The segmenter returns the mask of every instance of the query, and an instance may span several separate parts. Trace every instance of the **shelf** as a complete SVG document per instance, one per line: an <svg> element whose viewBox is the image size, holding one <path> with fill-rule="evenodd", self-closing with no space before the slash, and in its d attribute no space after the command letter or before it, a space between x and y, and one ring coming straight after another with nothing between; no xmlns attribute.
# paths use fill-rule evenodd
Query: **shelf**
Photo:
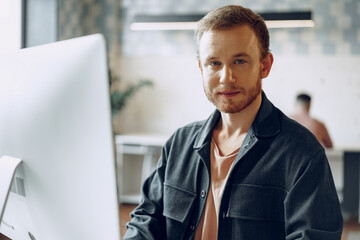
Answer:
<svg viewBox="0 0 360 240"><path fill-rule="evenodd" d="M140 202L141 197L140 197L139 193L132 193L134 194L130 194L120 195L120 202L126 204L139 204Z"/></svg>
<svg viewBox="0 0 360 240"><path fill-rule="evenodd" d="M122 144L124 145L120 145L119 144L120 148L119 150L124 154L133 154L137 155L154 154L159 154L160 152L159 147L151 146L138 145L132 144L133 145L126 144Z"/></svg>
<svg viewBox="0 0 360 240"><path fill-rule="evenodd" d="M143 183L150 175L154 170L161 153L162 146L164 145L168 137L152 135L144 135L136 134L134 135L116 135L115 138L117 155L118 177L119 182L118 186L119 198L120 203L138 204L140 201L140 190Z"/></svg>
<svg viewBox="0 0 360 240"><path fill-rule="evenodd" d="M116 135L115 138L116 144L136 145L155 146L163 146L165 143L168 137L160 135L140 134L127 134L125 135Z"/></svg>

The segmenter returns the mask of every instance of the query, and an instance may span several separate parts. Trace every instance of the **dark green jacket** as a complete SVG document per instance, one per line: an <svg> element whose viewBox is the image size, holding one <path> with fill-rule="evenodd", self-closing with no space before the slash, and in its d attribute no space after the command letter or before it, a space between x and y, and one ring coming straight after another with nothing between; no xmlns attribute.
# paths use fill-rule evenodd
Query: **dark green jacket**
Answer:
<svg viewBox="0 0 360 240"><path fill-rule="evenodd" d="M230 172L221 201L218 222L218 239L231 240L270 240L293 239L303 240L307 239L318 240L340 240L343 224L340 207L332 176L324 150L317 140L309 131L287 117L269 101L263 92L261 106L255 120L246 137ZM127 230L124 239L164 240L181 239L192 239L204 208L210 184L210 144L213 130L221 114L216 110L206 121L193 123L177 130L167 142L164 147L155 172L147 180L143 186L141 203L131 214L132 219L127 225Z"/></svg>

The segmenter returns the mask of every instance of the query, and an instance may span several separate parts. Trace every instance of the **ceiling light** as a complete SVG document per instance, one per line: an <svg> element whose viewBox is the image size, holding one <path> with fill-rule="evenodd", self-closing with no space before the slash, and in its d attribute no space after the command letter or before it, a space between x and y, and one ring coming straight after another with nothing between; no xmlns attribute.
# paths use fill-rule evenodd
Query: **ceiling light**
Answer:
<svg viewBox="0 0 360 240"><path fill-rule="evenodd" d="M186 15L136 15L133 22L131 24L129 29L137 31L156 30L192 30L196 28L197 23L205 14L188 14ZM271 12L259 13L264 19L266 23L268 28L294 28L313 27L316 25L312 19L312 15L311 11L297 11L295 12Z"/></svg>

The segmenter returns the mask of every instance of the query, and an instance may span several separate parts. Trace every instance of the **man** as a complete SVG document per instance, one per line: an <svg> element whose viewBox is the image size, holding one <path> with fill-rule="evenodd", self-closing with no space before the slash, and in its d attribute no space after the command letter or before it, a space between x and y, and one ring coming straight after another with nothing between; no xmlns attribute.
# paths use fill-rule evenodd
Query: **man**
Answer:
<svg viewBox="0 0 360 240"><path fill-rule="evenodd" d="M311 131L322 145L326 148L332 148L333 146L332 141L324 124L316 119L315 119L310 116L311 98L308 94L302 93L303 94L299 94L296 98L296 105L295 114L291 116L290 117L304 126Z"/></svg>
<svg viewBox="0 0 360 240"><path fill-rule="evenodd" d="M269 35L263 19L248 9L238 6L225 6L209 13L200 21L197 31L198 61L203 80L204 90L209 100L218 108L207 120L190 124L176 131L166 143L155 171L143 185L141 203L131 214L132 219L127 225L127 230L124 239L197 239L209 240L213 239L260 240L301 239L332 240L341 238L342 228L342 218L339 203L328 163L322 147L311 133L299 124L289 119L279 110L272 105L261 89L261 80L268 76L273 62L273 57L269 50Z"/></svg>

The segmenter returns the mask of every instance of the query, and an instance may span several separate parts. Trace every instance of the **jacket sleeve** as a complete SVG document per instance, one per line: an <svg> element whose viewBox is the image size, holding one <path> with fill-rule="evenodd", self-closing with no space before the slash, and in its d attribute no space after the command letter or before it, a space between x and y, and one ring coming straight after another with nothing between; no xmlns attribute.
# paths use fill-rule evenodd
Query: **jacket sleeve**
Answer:
<svg viewBox="0 0 360 240"><path fill-rule="evenodd" d="M321 150L313 156L304 168L305 169L298 177L288 194L284 202L285 212L285 220L286 240L307 240L311 239L322 240L340 240L343 226L343 222L341 210L330 168L324 150Z"/></svg>
<svg viewBox="0 0 360 240"><path fill-rule="evenodd" d="M131 221L126 224L127 231L124 236L124 240L132 239L133 240L145 240L166 239L165 220L163 214L163 188L164 176L166 164L165 157L166 159L166 152L163 147L161 156L158 162L156 170L152 174L145 182L142 187L142 196L140 204L130 213Z"/></svg>

